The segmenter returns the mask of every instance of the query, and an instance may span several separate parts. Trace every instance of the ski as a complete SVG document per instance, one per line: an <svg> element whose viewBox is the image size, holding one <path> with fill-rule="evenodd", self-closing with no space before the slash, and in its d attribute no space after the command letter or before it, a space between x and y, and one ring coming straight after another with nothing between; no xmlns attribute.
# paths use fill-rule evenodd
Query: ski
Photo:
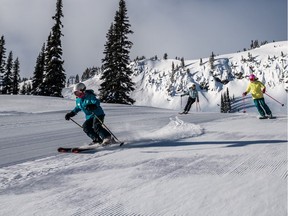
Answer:
<svg viewBox="0 0 288 216"><path fill-rule="evenodd" d="M190 113L181 112L177 114L183 115L186 115Z"/></svg>
<svg viewBox="0 0 288 216"><path fill-rule="evenodd" d="M257 118L261 120L264 119L276 119L276 117L274 116L270 117L266 116L261 116Z"/></svg>
<svg viewBox="0 0 288 216"><path fill-rule="evenodd" d="M122 143L115 143L107 145L101 146L103 145L98 144L92 145L88 145L77 147L60 147L56 150L60 153L74 153L95 152L97 149L102 147L103 148L114 146L118 146L120 147L124 145L124 142L120 142Z"/></svg>

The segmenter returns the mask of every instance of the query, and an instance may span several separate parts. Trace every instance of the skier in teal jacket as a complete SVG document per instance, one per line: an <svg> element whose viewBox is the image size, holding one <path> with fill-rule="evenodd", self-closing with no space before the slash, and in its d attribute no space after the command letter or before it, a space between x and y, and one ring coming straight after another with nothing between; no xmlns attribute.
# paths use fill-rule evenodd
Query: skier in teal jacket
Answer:
<svg viewBox="0 0 288 216"><path fill-rule="evenodd" d="M186 95L189 95L189 97L186 105L183 112L181 113L183 114L187 114L190 110L192 105L195 101L199 102L198 90L197 92L196 87L196 85L195 84L191 84L193 85L188 89L189 90L180 96L182 97Z"/></svg>
<svg viewBox="0 0 288 216"><path fill-rule="evenodd" d="M74 109L70 112L65 115L65 120L70 120L70 118L75 116L78 112L83 111L85 115L86 120L83 124L83 131L94 141L91 143L99 143L103 145L109 144L111 141L111 135L106 129L101 126L104 121L105 113L100 105L100 101L96 97L93 90L86 90L86 87L84 83L79 83L75 85L73 90L76 97L76 105Z"/></svg>

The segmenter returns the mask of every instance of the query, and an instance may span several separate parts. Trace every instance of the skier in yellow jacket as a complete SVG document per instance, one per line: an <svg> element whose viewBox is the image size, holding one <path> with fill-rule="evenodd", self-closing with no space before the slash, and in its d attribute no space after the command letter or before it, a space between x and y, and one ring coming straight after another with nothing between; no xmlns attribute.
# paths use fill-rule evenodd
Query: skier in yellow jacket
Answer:
<svg viewBox="0 0 288 216"><path fill-rule="evenodd" d="M243 94L243 96L245 96L249 93L251 93L254 103L258 111L261 116L259 117L260 119L267 118L272 118L272 113L270 109L266 103L265 102L263 94L266 90L265 86L262 82L258 81L258 80L254 74L251 74L249 77L250 82L246 90Z"/></svg>

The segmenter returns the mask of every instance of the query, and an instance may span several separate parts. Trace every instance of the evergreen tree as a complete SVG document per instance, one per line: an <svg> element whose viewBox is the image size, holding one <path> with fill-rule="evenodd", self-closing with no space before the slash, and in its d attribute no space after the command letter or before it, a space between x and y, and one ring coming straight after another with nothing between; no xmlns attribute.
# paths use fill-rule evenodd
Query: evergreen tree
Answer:
<svg viewBox="0 0 288 216"><path fill-rule="evenodd" d="M17 57L15 61L14 60L13 68L12 77L13 75L12 89L12 93L15 95L19 94L19 90L20 74L20 65L18 57Z"/></svg>
<svg viewBox="0 0 288 216"><path fill-rule="evenodd" d="M13 79L12 75L13 59L13 54L11 50L10 53L9 53L6 65L6 67L3 79L3 83L2 94L10 94L12 91L12 87Z"/></svg>
<svg viewBox="0 0 288 216"><path fill-rule="evenodd" d="M220 111L222 113L224 113L224 101L223 94L221 94L221 98Z"/></svg>
<svg viewBox="0 0 288 216"><path fill-rule="evenodd" d="M225 91L222 95L221 93L221 99L220 112L223 113L232 112L231 105L231 100L229 95L229 91L227 87L226 93Z"/></svg>
<svg viewBox="0 0 288 216"><path fill-rule="evenodd" d="M32 91L32 87L31 82L28 82L27 87L27 93L26 94L30 95Z"/></svg>
<svg viewBox="0 0 288 216"><path fill-rule="evenodd" d="M168 54L166 53L164 53L163 59L166 60L168 59Z"/></svg>
<svg viewBox="0 0 288 216"><path fill-rule="evenodd" d="M231 106L231 101L229 93L229 89L227 88L226 94L227 98L227 102L226 100L227 106L226 104L227 108L227 112L231 113L230 112L232 111Z"/></svg>
<svg viewBox="0 0 288 216"><path fill-rule="evenodd" d="M211 56L209 58L209 62L211 70L214 70L214 66L215 56L213 52L212 52Z"/></svg>
<svg viewBox="0 0 288 216"><path fill-rule="evenodd" d="M181 62L181 67L184 68L185 67L185 63L184 58L183 56L180 60Z"/></svg>
<svg viewBox="0 0 288 216"><path fill-rule="evenodd" d="M20 90L20 94L25 95L27 92L27 86L26 82L24 82Z"/></svg>
<svg viewBox="0 0 288 216"><path fill-rule="evenodd" d="M43 81L43 77L45 66L45 42L42 47L41 51L38 56L36 61L36 65L34 70L34 74L32 80L32 94L35 95L41 95L42 93L41 88L40 88Z"/></svg>
<svg viewBox="0 0 288 216"><path fill-rule="evenodd" d="M62 37L61 29L63 25L61 21L61 17L63 17L62 8L63 7L62 0L57 0L56 7L56 14L51 18L56 21L48 38L46 49L45 58L45 69L43 82L41 86L42 94L48 96L52 96L61 97L61 90L65 87L66 81L66 76L64 72L63 65L64 61L62 59L62 54L61 35Z"/></svg>
<svg viewBox="0 0 288 216"><path fill-rule="evenodd" d="M75 78L75 84L79 83L80 82L78 73Z"/></svg>
<svg viewBox="0 0 288 216"><path fill-rule="evenodd" d="M115 52L114 48L115 34L114 27L113 23L112 23L106 35L107 40L106 41L104 52L103 52L105 56L102 60L102 65L103 73L100 79L104 81L103 82L100 86L101 86L100 91L100 96L101 100L105 102L112 101L113 99L113 95L109 93L110 88L111 88L117 84L117 81L113 76L114 73L117 73L115 64L114 63L115 59L114 59L116 50Z"/></svg>
<svg viewBox="0 0 288 216"><path fill-rule="evenodd" d="M2 92L3 84L3 80L5 71L6 57L5 52L6 54L5 41L4 37L2 34L0 41L0 92Z"/></svg>
<svg viewBox="0 0 288 216"><path fill-rule="evenodd" d="M100 79L103 80L100 90L101 100L108 103L133 104L135 101L129 97L130 92L134 90L134 84L131 79L132 71L129 67L130 60L129 56L130 50L133 44L132 42L128 40L128 34L132 34L134 32L130 28L129 19L128 21L127 13L126 4L124 0L119 0L119 9L116 13L114 20L114 25L111 26L107 34L107 40L104 53L105 57L102 61L104 70L102 75Z"/></svg>

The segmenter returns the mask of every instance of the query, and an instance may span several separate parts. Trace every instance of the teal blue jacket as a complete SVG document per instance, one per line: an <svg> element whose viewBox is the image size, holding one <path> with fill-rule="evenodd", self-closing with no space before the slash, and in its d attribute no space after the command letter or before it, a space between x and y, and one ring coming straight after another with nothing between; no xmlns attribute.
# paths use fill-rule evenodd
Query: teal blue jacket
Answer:
<svg viewBox="0 0 288 216"><path fill-rule="evenodd" d="M93 118L94 116L92 113L92 112L98 116L103 115L105 116L105 114L101 106L100 105L100 101L97 99L95 94L93 90L86 90L85 92L85 96L82 98L76 98L76 105L74 109L72 110L76 115L79 111L83 111L85 115L86 120ZM91 111L86 110L86 106L89 104L94 104L96 105L96 109Z"/></svg>
<svg viewBox="0 0 288 216"><path fill-rule="evenodd" d="M199 101L198 91L195 89L189 88L188 91L181 95L182 96L189 95L189 97L190 97L197 100L198 103Z"/></svg>

